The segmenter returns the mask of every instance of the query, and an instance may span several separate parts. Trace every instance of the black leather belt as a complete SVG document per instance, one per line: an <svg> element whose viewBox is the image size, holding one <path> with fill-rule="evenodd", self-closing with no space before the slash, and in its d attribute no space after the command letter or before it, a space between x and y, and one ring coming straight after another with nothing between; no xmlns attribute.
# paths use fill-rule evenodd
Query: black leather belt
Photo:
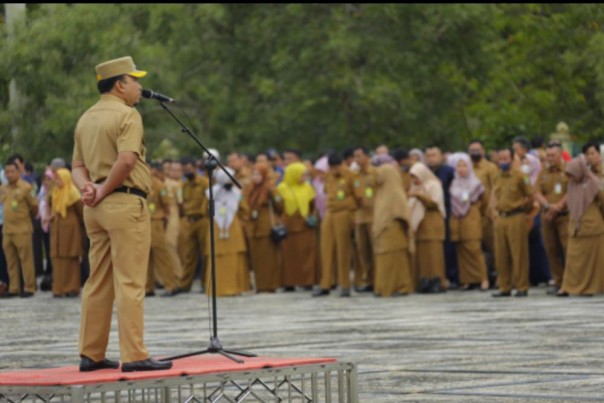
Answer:
<svg viewBox="0 0 604 403"><path fill-rule="evenodd" d="M565 211L558 213L557 216L567 216L569 215L569 211Z"/></svg>
<svg viewBox="0 0 604 403"><path fill-rule="evenodd" d="M124 186L114 189L113 192L116 192L129 194L133 194L145 199L147 198L147 193L137 188L131 187Z"/></svg>
<svg viewBox="0 0 604 403"><path fill-rule="evenodd" d="M522 208L518 208L518 209L511 210L507 212L501 211L499 212L499 216L504 217L508 217L520 214L525 212L526 211Z"/></svg>

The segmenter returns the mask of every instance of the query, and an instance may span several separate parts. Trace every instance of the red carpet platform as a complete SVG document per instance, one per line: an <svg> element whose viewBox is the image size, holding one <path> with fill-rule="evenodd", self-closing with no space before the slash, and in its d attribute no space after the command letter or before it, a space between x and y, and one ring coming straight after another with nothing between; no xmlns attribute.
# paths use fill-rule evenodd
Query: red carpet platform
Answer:
<svg viewBox="0 0 604 403"><path fill-rule="evenodd" d="M90 372L79 372L78 366L43 369L34 369L0 373L0 386L58 386L92 384L122 381L137 381L155 379L162 379L174 377L213 374L238 371L245 371L292 366L333 363L336 359L326 358L274 358L262 357L244 358L245 364L239 364L219 355L204 355L173 361L172 370L124 373L119 369L115 370L109 369Z"/></svg>
<svg viewBox="0 0 604 403"><path fill-rule="evenodd" d="M278 358L262 357L244 358L244 364L236 363L220 355L213 354L186 358L173 361L173 368L165 371L157 371L124 373L119 370L103 370L80 373L78 366L41 369L32 369L9 372L0 372L0 402L35 402L89 403L106 402L127 403L152 402L165 403L188 402L210 402L214 403L229 402L329 402L334 401L350 403L358 403L357 370L354 363L342 363L330 358Z"/></svg>

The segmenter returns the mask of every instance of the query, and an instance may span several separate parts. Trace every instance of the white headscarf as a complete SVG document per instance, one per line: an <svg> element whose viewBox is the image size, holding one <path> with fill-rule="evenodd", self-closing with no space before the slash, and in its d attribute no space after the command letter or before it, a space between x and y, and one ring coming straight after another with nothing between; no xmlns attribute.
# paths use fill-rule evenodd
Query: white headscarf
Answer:
<svg viewBox="0 0 604 403"><path fill-rule="evenodd" d="M465 217L470 209L472 203L476 202L485 190L483 185L474 172L472 162L468 154L461 152L449 156L448 164L455 169L460 161L465 161L468 171L468 176L462 177L456 172L450 188L452 214L456 217Z"/></svg>
<svg viewBox="0 0 604 403"><path fill-rule="evenodd" d="M446 216L446 212L444 202L444 195L442 185L440 181L427 166L420 162L413 165L409 173L420 179L421 185L412 184L410 191L413 192L423 194L427 196L431 199L438 205L438 209L444 218ZM424 217L426 209L421 201L416 197L409 197L409 206L411 210L411 226L414 232L416 232Z"/></svg>
<svg viewBox="0 0 604 403"><path fill-rule="evenodd" d="M230 183L232 184L231 179L221 170L217 170L215 176L216 184L212 187L214 195L215 201L216 223L221 230L228 230L230 227L239 208L241 197L241 190L233 185L229 191L223 186ZM233 176L235 175L235 171L227 167L227 171ZM209 198L209 188L205 193Z"/></svg>

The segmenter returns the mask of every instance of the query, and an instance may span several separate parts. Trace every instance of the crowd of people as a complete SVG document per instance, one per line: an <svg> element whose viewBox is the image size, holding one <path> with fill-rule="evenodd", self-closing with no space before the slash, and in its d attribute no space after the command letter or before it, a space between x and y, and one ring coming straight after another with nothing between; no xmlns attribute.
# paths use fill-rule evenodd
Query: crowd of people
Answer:
<svg viewBox="0 0 604 403"><path fill-rule="evenodd" d="M241 188L220 168L210 182L203 158L149 162L153 185L144 203L151 216L151 245L146 294L152 297L160 287L165 298L189 292L198 277L205 292L210 292L210 250L209 186L214 195L217 296L235 296L252 292L311 291L314 297L326 296L338 288L340 297L350 297L352 290L384 297L452 290L497 289L492 297L527 296L531 285L548 284L548 295L592 295L604 292L604 214L603 171L599 142L586 143L581 154L572 159L558 141L535 145L518 136L509 147L486 154L482 141L471 141L466 152L445 153L437 146L411 150L381 146L371 151L362 146L326 153L311 161L295 148L280 153L273 149L255 156L231 151L223 161ZM78 297L86 279L88 246L81 192L73 183L69 165L61 158L54 159L39 178L20 155L13 155L4 163L0 193L3 253L0 257L0 297L32 297L39 287L56 297ZM215 150L212 158L221 159Z"/></svg>

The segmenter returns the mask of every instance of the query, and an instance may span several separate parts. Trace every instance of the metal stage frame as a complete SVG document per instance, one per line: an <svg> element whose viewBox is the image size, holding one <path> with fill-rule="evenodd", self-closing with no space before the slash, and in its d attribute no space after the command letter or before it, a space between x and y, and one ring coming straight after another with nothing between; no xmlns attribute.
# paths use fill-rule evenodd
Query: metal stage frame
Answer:
<svg viewBox="0 0 604 403"><path fill-rule="evenodd" d="M27 402L62 402L79 403L102 402L129 403L140 402L183 403L262 402L293 402L358 403L357 370L355 363L336 363L278 367L255 370L225 372L212 374L152 379L136 381L125 381L59 386L0 386L0 403Z"/></svg>

